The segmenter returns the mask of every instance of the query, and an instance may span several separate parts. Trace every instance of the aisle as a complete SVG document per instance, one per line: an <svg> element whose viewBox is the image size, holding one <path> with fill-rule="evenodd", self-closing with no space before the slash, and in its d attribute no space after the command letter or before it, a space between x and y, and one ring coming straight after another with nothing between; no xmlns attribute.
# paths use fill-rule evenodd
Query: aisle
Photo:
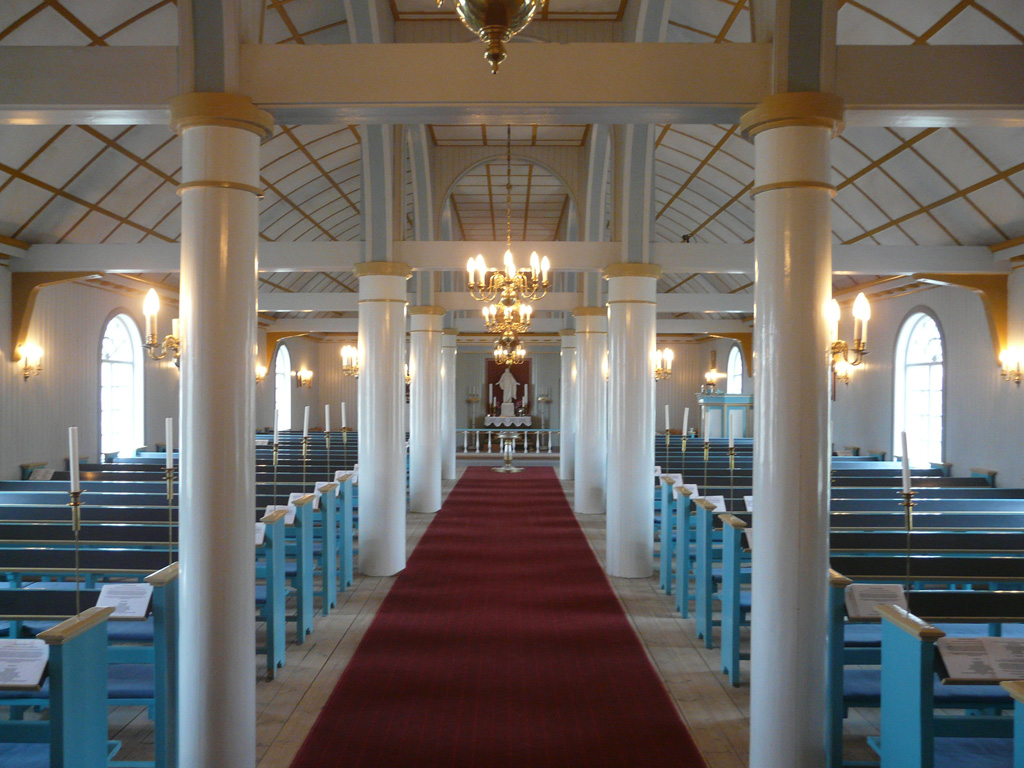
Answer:
<svg viewBox="0 0 1024 768"><path fill-rule="evenodd" d="M685 768L704 764L619 605L570 510L552 469L533 469L506 477L484 468L468 468L388 595L294 763L293 768L336 766L395 768L412 767L541 768L571 765L622 767L668 764Z"/></svg>

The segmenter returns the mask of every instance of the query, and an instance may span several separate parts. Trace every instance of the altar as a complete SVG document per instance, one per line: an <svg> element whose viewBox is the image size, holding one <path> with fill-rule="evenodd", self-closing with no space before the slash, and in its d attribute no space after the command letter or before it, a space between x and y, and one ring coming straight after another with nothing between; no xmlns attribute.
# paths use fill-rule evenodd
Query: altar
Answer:
<svg viewBox="0 0 1024 768"><path fill-rule="evenodd" d="M497 416L489 415L484 417L484 423L485 427L503 428L518 427L530 427L532 423L532 416Z"/></svg>

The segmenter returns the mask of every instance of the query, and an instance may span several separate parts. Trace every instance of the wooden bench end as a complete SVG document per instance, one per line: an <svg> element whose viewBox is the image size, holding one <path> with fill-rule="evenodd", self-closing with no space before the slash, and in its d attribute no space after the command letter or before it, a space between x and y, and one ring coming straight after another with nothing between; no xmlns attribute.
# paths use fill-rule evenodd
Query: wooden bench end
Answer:
<svg viewBox="0 0 1024 768"><path fill-rule="evenodd" d="M48 645L62 645L108 619L115 612L115 607L100 607L96 606L85 610L79 615L66 620L49 629L38 634L36 638L44 640Z"/></svg>

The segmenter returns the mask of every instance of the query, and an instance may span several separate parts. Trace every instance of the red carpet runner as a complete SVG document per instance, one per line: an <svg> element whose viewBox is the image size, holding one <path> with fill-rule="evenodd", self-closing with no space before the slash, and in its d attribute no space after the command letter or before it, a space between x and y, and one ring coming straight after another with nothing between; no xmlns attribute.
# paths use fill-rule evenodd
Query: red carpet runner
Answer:
<svg viewBox="0 0 1024 768"><path fill-rule="evenodd" d="M705 765L596 561L551 469L533 468L512 476L477 467L468 469L414 551L405 570L396 581L295 760L292 768L490 768L645 767L701 768Z"/></svg>

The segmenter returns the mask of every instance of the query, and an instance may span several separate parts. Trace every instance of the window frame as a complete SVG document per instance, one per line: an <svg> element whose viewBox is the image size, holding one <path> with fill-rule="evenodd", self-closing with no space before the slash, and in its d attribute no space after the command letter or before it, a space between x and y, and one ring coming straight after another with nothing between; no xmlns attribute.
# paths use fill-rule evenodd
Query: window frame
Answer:
<svg viewBox="0 0 1024 768"><path fill-rule="evenodd" d="M286 345L282 343L277 346L274 355L273 367L274 383L274 396L273 403L274 411L280 414L278 418L279 430L286 431L292 429L292 402L291 379L291 354ZM280 407L282 399L288 400L284 408ZM279 370L284 362L284 371ZM279 397L283 391L284 398Z"/></svg>
<svg viewBox="0 0 1024 768"><path fill-rule="evenodd" d="M116 451L129 455L138 448L146 446L145 433L145 415L146 411L145 388L145 358L142 345L142 334L137 321L127 309L117 308L108 315L101 327L99 337L97 386L97 440L100 454ZM130 429L126 431L131 435L130 440L135 445L115 447L105 440L105 420L104 408L105 372L113 365L130 367L132 406L131 404ZM123 326L128 337L127 348L131 350L131 361L123 360L104 360L104 341L108 336L111 326L115 323L119 323Z"/></svg>
<svg viewBox="0 0 1024 768"><path fill-rule="evenodd" d="M939 417L939 449L937 458L931 451L933 447L931 437L927 438L929 449L924 458L915 455L912 445L915 441L908 432L908 452L913 463L944 462L947 454L946 430L948 365L946 335L936 314L929 307L919 306L910 310L899 324L893 348L892 429L892 453L894 457L902 454L901 433L906 428L907 372L908 365L906 361L907 352L917 326L925 316L933 323L937 332L941 351L941 361L909 364L915 368L927 367L930 371L939 366L941 373L941 413ZM935 391L929 386L929 393ZM934 419L934 415L929 415L929 419Z"/></svg>

